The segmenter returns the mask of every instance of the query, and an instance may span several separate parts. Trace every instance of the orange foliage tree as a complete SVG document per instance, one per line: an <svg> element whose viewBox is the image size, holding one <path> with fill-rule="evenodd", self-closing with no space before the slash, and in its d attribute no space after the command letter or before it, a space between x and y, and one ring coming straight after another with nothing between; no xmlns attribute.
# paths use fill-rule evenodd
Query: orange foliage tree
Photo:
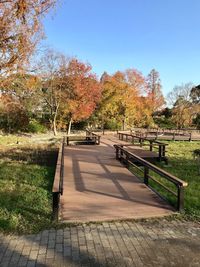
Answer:
<svg viewBox="0 0 200 267"><path fill-rule="evenodd" d="M151 112L149 111L150 107L148 104L147 89L146 79L140 72L135 69L129 69L124 72L117 72L112 76L104 74L101 79L102 89L103 87L101 102L99 106L97 114L103 126L107 121L115 122L119 126L121 125L122 129L126 129L126 126L130 127L134 125L138 125L142 126L148 124L151 119Z"/></svg>
<svg viewBox="0 0 200 267"><path fill-rule="evenodd" d="M47 13L51 7L55 5L56 0L11 0L0 0L0 75L4 75L9 72L22 68L23 63L27 62L36 45L41 38L43 33L41 20L45 13Z"/></svg>
<svg viewBox="0 0 200 267"><path fill-rule="evenodd" d="M43 85L41 92L41 97L44 101L44 105L43 109L49 114L50 121L55 135L57 134L57 126L64 129L68 124L68 133L70 133L71 125L73 121L80 121L88 118L92 114L101 95L101 88L95 75L91 71L92 69L90 65L81 62L76 59L72 59L70 60L63 55L51 50L46 53L46 54L42 60L40 70L42 73L41 77Z"/></svg>
<svg viewBox="0 0 200 267"><path fill-rule="evenodd" d="M91 69L92 71L91 65L81 62L76 59L72 59L69 63L66 74L66 79L69 90L70 89L68 98L66 99L66 103L62 103L64 108L67 112L69 120L68 127L68 134L70 133L72 121L77 122L89 118L95 109L98 102L99 102L101 95L101 87L95 74L91 73Z"/></svg>

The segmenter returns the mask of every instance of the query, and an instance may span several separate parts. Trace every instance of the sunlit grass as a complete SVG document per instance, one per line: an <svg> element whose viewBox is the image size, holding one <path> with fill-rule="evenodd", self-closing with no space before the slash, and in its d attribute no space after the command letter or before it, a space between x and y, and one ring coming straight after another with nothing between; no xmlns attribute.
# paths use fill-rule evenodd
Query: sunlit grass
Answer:
<svg viewBox="0 0 200 267"><path fill-rule="evenodd" d="M184 200L185 212L186 214L191 216L200 218L200 176L198 172L198 166L197 162L194 158L193 151L196 149L200 148L200 142L174 141L176 142L170 141L167 149L167 156L169 160L169 165L164 165L163 163L157 164L162 168L179 178L187 182L188 182L188 187L185 188L185 202Z"/></svg>
<svg viewBox="0 0 200 267"><path fill-rule="evenodd" d="M200 180L199 169L197 161L194 157L193 151L196 149L200 149L200 142L176 141L168 141L167 152L166 154L168 158L169 163L167 166L164 162L156 163L157 166L172 174L178 178L187 182L188 182L188 187L185 188L184 207L185 215L192 218L196 218L200 221ZM177 206L177 198L172 194L164 189L159 185L153 181L154 180L149 179L149 185L175 207ZM156 179L168 188L177 194L177 189L175 185L158 174L150 170L149 175ZM143 167L140 167L142 172L133 166L129 169L138 177L144 181Z"/></svg>

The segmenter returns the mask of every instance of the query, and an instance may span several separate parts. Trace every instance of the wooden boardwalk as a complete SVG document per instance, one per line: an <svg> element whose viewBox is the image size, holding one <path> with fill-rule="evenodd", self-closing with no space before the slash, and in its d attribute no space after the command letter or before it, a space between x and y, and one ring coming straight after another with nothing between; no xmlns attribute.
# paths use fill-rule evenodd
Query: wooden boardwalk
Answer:
<svg viewBox="0 0 200 267"><path fill-rule="evenodd" d="M61 221L76 222L105 221L109 220L145 218L168 215L173 213L173 209L162 200L127 169L116 160L113 145L117 141L108 136L102 138L99 146L91 145L69 146L65 146L64 153L64 191L61 197L61 208L60 217Z"/></svg>
<svg viewBox="0 0 200 267"><path fill-rule="evenodd" d="M134 154L135 154L140 157L146 160L153 162L157 161L159 158L159 156L157 152L153 151L146 150L148 149L148 147L146 147L147 149L143 148L145 147L140 147L138 144L137 146L135 145L130 146L131 143L126 141L119 140L117 136L118 135L106 135L104 139L109 141L112 145L117 144L121 144L123 145L125 149Z"/></svg>

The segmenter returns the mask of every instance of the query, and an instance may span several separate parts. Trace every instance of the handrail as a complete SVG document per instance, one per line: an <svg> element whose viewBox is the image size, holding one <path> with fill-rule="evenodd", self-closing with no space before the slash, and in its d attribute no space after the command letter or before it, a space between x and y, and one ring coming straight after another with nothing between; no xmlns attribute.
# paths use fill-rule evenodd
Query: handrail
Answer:
<svg viewBox="0 0 200 267"><path fill-rule="evenodd" d="M177 210L182 212L183 208L184 196L184 189L188 184L188 183L163 170L147 161L132 153L124 149L122 145L113 145L116 150L116 159L125 161L126 165L136 165L130 160L134 159L134 161L138 163L144 167L144 182L148 187L149 185L149 179L153 180L162 186L162 187L172 193L175 193L168 188L166 189L166 185L162 185L161 182L158 181L154 178L149 175L149 170L151 170L167 180L173 183L177 188L177 195L176 193L177 199ZM125 154L125 159L124 157Z"/></svg>
<svg viewBox="0 0 200 267"><path fill-rule="evenodd" d="M64 169L64 151L65 139L63 136L63 139L59 149L57 161L55 174L54 178L53 189L52 187L53 202L52 206L53 212L53 220L58 220L59 211L60 197L63 193L63 187Z"/></svg>
<svg viewBox="0 0 200 267"><path fill-rule="evenodd" d="M187 137L188 139L188 141L192 141L193 135L192 131L185 130L181 130L175 129L177 130L161 129L145 129L137 131L139 135L140 133L140 136L146 136L144 137L152 136L156 139L158 139L161 135L167 137L167 136L171 136L172 137L171 140L176 141L174 140L179 140L179 137L185 137L187 141Z"/></svg>
<svg viewBox="0 0 200 267"><path fill-rule="evenodd" d="M149 139L144 137L138 136L131 133L130 134L119 132L118 131L118 135L120 140L124 140L124 136L126 137L126 141L128 141L128 137L131 137L132 140L131 140L134 145L135 145L135 139L138 139L138 141L141 147L144 146L149 146L149 150L152 151L154 146L155 147L158 146L158 157L159 161L165 160L167 163L166 152L166 147L168 144L154 140ZM144 140L145 141L149 142L149 144L144 144Z"/></svg>

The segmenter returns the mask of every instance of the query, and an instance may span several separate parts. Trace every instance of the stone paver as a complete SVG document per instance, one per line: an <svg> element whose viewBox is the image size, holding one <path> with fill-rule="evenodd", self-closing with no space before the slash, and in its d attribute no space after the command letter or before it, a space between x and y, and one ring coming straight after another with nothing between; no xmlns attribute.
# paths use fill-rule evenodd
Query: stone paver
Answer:
<svg viewBox="0 0 200 267"><path fill-rule="evenodd" d="M143 222L140 221L106 222L99 224L85 224L68 227L58 230L53 229L34 235L17 236L13 235L8 236L4 235L0 235L0 266L16 267L25 266L61 267L65 266L70 267L94 267L98 266L107 267L145 266L182 267L188 266L191 267L200 266L200 224L196 223L175 220L169 221L165 219L159 220L151 220Z"/></svg>

